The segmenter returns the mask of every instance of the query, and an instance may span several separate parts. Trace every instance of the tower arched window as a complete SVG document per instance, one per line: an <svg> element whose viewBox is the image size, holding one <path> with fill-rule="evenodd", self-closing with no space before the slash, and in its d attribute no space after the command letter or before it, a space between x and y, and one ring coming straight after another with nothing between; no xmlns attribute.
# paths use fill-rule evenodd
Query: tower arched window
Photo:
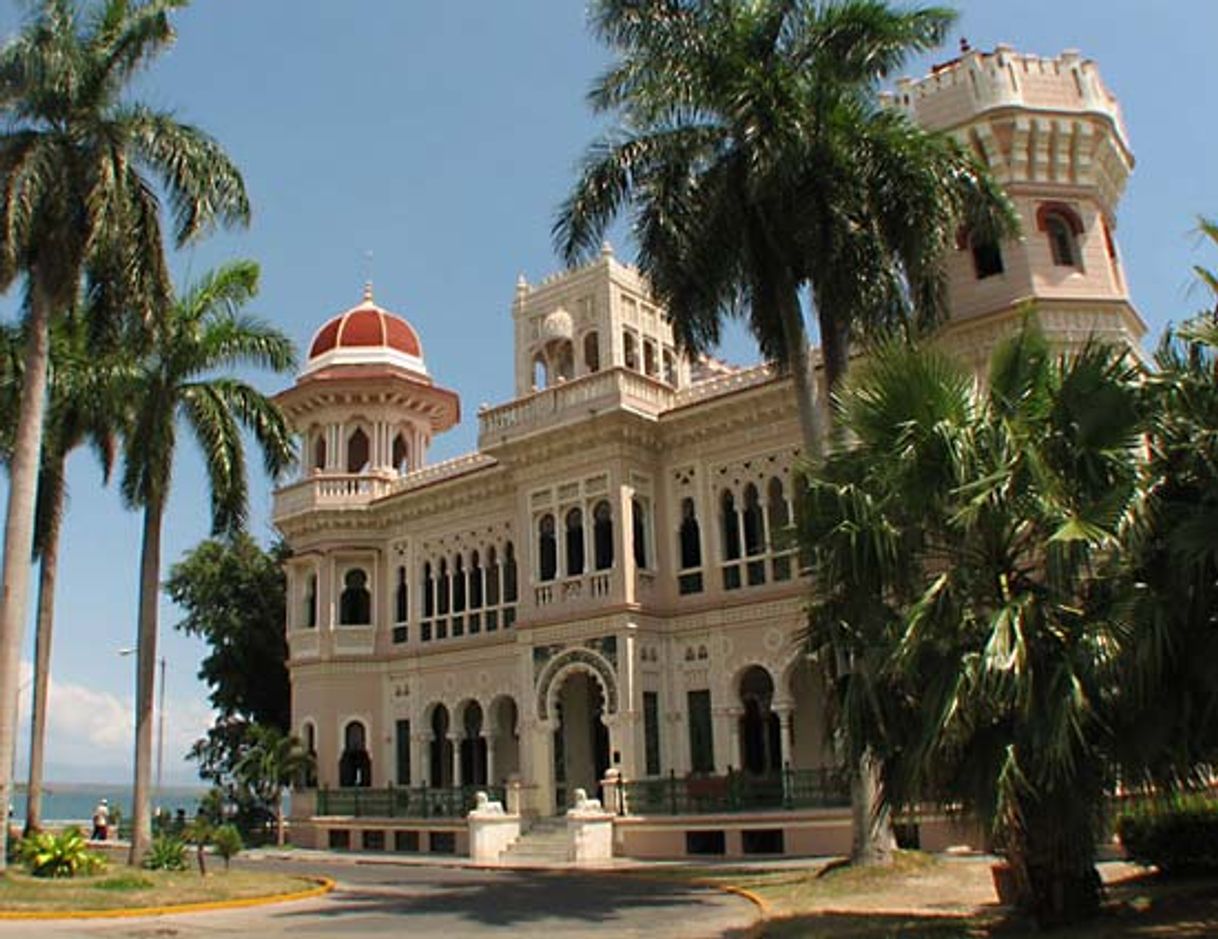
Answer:
<svg viewBox="0 0 1218 939"><path fill-rule="evenodd" d="M995 239L976 236L969 236L968 243L971 251L976 279L980 280L1002 274L1005 270L1003 258L1000 246Z"/></svg>
<svg viewBox="0 0 1218 939"><path fill-rule="evenodd" d="M608 501L602 500L596 504L593 510L593 516L594 566L597 571L605 570L612 567L614 559L612 512Z"/></svg>
<svg viewBox="0 0 1218 939"><path fill-rule="evenodd" d="M645 374L651 377L656 377L659 372L659 365L656 346L655 342L650 339L645 339L643 345L644 370Z"/></svg>
<svg viewBox="0 0 1218 939"><path fill-rule="evenodd" d="M410 463L408 443L404 434L398 433L394 438L392 446L392 465L399 475L404 475L410 471Z"/></svg>
<svg viewBox="0 0 1218 939"><path fill-rule="evenodd" d="M538 579L543 582L553 580L557 573L557 544L554 515L547 513L538 519Z"/></svg>
<svg viewBox="0 0 1218 939"><path fill-rule="evenodd" d="M675 387L677 383L676 359L672 350L666 348L663 352L663 380L668 384Z"/></svg>
<svg viewBox="0 0 1218 939"><path fill-rule="evenodd" d="M623 361L626 368L633 370L638 370L638 356L635 337L628 331L623 331Z"/></svg>
<svg viewBox="0 0 1218 939"><path fill-rule="evenodd" d="M362 428L357 427L348 437L347 446L347 458L346 465L348 473L358 473L368 470L370 463L370 444L368 436Z"/></svg>
<svg viewBox="0 0 1218 939"><path fill-rule="evenodd" d="M327 456L327 447L324 432L318 434L313 443L313 468L318 471L322 471L326 468Z"/></svg>
<svg viewBox="0 0 1218 939"><path fill-rule="evenodd" d="M371 621L371 594L368 588L368 575L362 568L354 568L347 571L344 577L344 587L340 599L340 625L368 625Z"/></svg>
<svg viewBox="0 0 1218 939"><path fill-rule="evenodd" d="M572 343L568 341L562 341L556 345L553 351L553 371L556 381L560 382L571 380L574 376L574 352Z"/></svg>
<svg viewBox="0 0 1218 939"><path fill-rule="evenodd" d="M317 573L311 573L307 579L304 603L305 625L309 628L316 628L318 620L318 588L319 582Z"/></svg>
<svg viewBox="0 0 1218 939"><path fill-rule="evenodd" d="M578 508L573 508L565 515L565 538L566 572L567 576L578 576L584 574L585 562L585 554L583 512Z"/></svg>
<svg viewBox="0 0 1218 939"><path fill-rule="evenodd" d="M591 331L585 335L583 342L584 364L587 372L592 373L599 371L600 367L599 340L597 331Z"/></svg>
<svg viewBox="0 0 1218 939"><path fill-rule="evenodd" d="M637 568L646 569L650 568L648 545L648 527L647 508L644 501L636 497L631 500L632 542L634 561Z"/></svg>
<svg viewBox="0 0 1218 939"><path fill-rule="evenodd" d="M549 383L548 367L544 357L540 352L534 356L532 367L532 372L533 376L532 385L534 391L540 390L548 387Z"/></svg>

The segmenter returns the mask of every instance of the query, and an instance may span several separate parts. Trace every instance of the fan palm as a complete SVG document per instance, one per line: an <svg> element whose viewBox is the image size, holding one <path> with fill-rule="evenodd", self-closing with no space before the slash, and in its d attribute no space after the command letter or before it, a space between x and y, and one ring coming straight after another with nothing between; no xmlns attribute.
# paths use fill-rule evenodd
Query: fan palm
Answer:
<svg viewBox="0 0 1218 939"><path fill-rule="evenodd" d="M884 631L868 627L883 660L867 674L879 677L880 694L845 698L887 760L890 798L898 804L928 797L973 809L983 818L1013 867L1024 903L1045 923L1075 919L1093 912L1099 899L1093 856L1105 784L1111 711L1124 629L1110 617L1104 569L1136 498L1139 376L1118 351L1091 344L1071 358L1053 358L1041 334L1029 325L994 355L986 398L971 404L961 370L880 366L846 391L842 423L860 442L859 462L883 452L890 466L862 474L862 487L883 523L863 525L861 542L902 547L864 556L861 579L846 563L859 552L841 504L844 488L830 478L818 485L828 490L820 563L846 580L830 585L818 580L822 634L870 622L838 595L848 595L854 580L887 615Z"/></svg>
<svg viewBox="0 0 1218 939"><path fill-rule="evenodd" d="M50 330L49 401L43 437L42 464L38 482L35 522L34 558L39 564L29 770L25 832L40 830L44 751L59 539L67 495L65 472L69 453L87 443L95 450L108 480L126 411L118 392L127 362L120 353L116 335L98 335L97 326L105 321L81 302L66 315L54 318ZM4 346L3 370L0 374L0 430L6 460L11 458L11 440L19 404L24 340L20 327L7 326L0 329L0 344Z"/></svg>
<svg viewBox="0 0 1218 939"><path fill-rule="evenodd" d="M247 486L242 426L252 432L261 450L266 471L274 477L293 459L293 444L287 423L275 404L246 382L215 373L238 366L256 366L284 374L294 367L294 354L288 337L239 310L257 291L258 267L252 262L235 262L203 276L155 320L150 343L128 392L132 417L123 448L122 496L127 505L144 510L140 576L132 864L140 861L150 841L149 785L152 745L153 676L156 656L161 529L170 486L179 425L189 430L200 447L209 481L213 533L239 531L247 517Z"/></svg>
<svg viewBox="0 0 1218 939"><path fill-rule="evenodd" d="M285 830L283 808L283 792L313 767L313 755L306 751L298 737L281 733L277 728L254 724L249 731L249 745L234 767L235 776L253 792L263 805L272 807L276 824L276 843L282 847L285 842Z"/></svg>
<svg viewBox="0 0 1218 939"><path fill-rule="evenodd" d="M212 138L168 114L125 99L130 82L175 38L168 16L187 0L104 0L82 11L72 0L41 0L19 35L0 49L0 109L6 121L0 137L0 290L23 276L29 312L21 402L15 432L4 534L3 591L0 597L0 685L15 688L27 601L29 554L33 540L34 507L47 382L49 321L54 312L67 310L74 302L84 268L106 268L105 288L129 309L145 313L170 294L162 245L157 182L168 199L175 242L182 246L217 223L245 223L250 212L240 174ZM9 800L16 713L12 695L0 696L0 803Z"/></svg>

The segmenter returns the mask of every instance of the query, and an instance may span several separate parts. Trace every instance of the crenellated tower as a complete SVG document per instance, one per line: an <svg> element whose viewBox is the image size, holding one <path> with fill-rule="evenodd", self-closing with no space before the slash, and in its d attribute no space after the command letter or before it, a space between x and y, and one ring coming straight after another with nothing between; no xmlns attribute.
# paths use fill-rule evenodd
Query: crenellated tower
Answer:
<svg viewBox="0 0 1218 939"><path fill-rule="evenodd" d="M1064 347L1074 347L1093 335L1137 347L1146 327L1132 306L1116 240L1117 207L1134 162L1119 104L1101 79L1095 63L1070 50L1053 59L1020 54L1004 44L986 53L963 45L962 54L919 80L901 79L891 100L925 128L945 131L978 155L1012 198L1023 224L1020 238L999 244L987 243L962 230L949 263L951 319L941 334L966 360L984 362L995 341L1012 329L1025 305L1033 305L1050 340Z"/></svg>

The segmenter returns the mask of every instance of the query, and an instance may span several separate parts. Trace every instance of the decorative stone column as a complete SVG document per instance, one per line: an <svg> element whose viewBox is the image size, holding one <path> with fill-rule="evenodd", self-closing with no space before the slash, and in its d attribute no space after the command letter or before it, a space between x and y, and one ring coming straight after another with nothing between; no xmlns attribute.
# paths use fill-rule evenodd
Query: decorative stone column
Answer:
<svg viewBox="0 0 1218 939"><path fill-rule="evenodd" d="M491 731L482 731L480 736L484 742L486 755L486 784L493 787L496 783L495 768L495 746L497 734Z"/></svg>
<svg viewBox="0 0 1218 939"><path fill-rule="evenodd" d="M412 766L413 774L412 785L429 785L431 777L430 754L430 734L423 732L418 732L411 735L412 759Z"/></svg>
<svg viewBox="0 0 1218 939"><path fill-rule="evenodd" d="M785 768L791 763L792 729L792 720L793 706L789 704L773 705L772 710L778 717L780 729L779 739L780 743L780 767Z"/></svg>

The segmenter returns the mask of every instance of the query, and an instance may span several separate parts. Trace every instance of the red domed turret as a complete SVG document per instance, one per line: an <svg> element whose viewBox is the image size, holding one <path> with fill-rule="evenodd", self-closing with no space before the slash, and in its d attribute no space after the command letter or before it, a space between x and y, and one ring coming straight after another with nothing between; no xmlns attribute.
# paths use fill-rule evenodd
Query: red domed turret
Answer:
<svg viewBox="0 0 1218 939"><path fill-rule="evenodd" d="M394 365L423 375L427 374L419 338L412 326L404 319L380 307L373 302L371 284L365 287L363 302L329 320L316 333L311 344L305 372L336 365L377 364Z"/></svg>

